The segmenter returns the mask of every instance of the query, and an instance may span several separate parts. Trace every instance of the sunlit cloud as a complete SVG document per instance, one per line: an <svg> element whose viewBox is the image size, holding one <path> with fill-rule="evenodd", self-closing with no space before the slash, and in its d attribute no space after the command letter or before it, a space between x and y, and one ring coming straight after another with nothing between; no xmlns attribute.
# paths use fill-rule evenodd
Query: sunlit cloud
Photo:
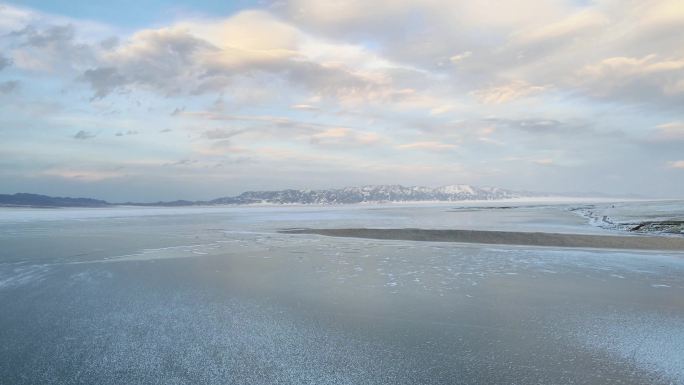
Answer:
<svg viewBox="0 0 684 385"><path fill-rule="evenodd" d="M312 105L306 104L296 104L291 106L292 109L308 111L317 111L320 109L317 107Z"/></svg>
<svg viewBox="0 0 684 385"><path fill-rule="evenodd" d="M72 166L101 158L100 170L111 170L124 162L153 158L158 162L130 168L126 173L167 181L189 176L217 189L238 192L270 180L309 187L308 171L316 168L316 188L377 181L380 174L390 183L425 184L469 183L536 190L662 191L684 191L684 183L669 175L680 157L684 117L684 8L679 0L657 0L650 2L552 2L535 0L507 3L432 0L426 1L346 1L290 0L267 5L244 3L223 14L209 13L198 3L189 13L160 18L153 24L132 25L105 15L97 20L84 20L52 6L53 12L5 4L0 6L0 132L3 136L3 176L22 169L39 176L47 168L61 172L66 180L103 181L94 170ZM22 190L14 178L0 181L10 190ZM40 148L41 156L29 159L20 154ZM634 169L642 170L645 180L631 178ZM447 173L457 160L459 173Z"/></svg>
<svg viewBox="0 0 684 385"><path fill-rule="evenodd" d="M677 161L672 161L668 163L670 168L680 169L684 169L684 160L679 160Z"/></svg>
<svg viewBox="0 0 684 385"><path fill-rule="evenodd" d="M671 122L658 125L655 130L655 138L659 140L684 140L684 122L677 121L675 122Z"/></svg>
<svg viewBox="0 0 684 385"><path fill-rule="evenodd" d="M324 130L315 134L311 135L310 139L311 143L316 145L335 146L371 145L379 142L383 139L378 134L371 132L360 132L349 129L349 128L338 127Z"/></svg>
<svg viewBox="0 0 684 385"><path fill-rule="evenodd" d="M553 159L549 158L545 158L543 159L539 159L532 161L536 164L541 165L552 165L556 162Z"/></svg>
<svg viewBox="0 0 684 385"><path fill-rule="evenodd" d="M472 52L470 51L465 51L465 52L451 56L449 59L452 64L457 64L465 60L471 56L472 56Z"/></svg>
<svg viewBox="0 0 684 385"><path fill-rule="evenodd" d="M55 177L80 181L90 182L94 182L121 177L125 175L125 173L118 171L107 171L85 170L61 169L54 169L43 172L42 175L51 177Z"/></svg>
<svg viewBox="0 0 684 385"><path fill-rule="evenodd" d="M497 104L504 103L538 94L543 92L549 88L548 86L543 86L531 85L519 79L508 84L496 86L474 91L473 94L481 103L488 104Z"/></svg>
<svg viewBox="0 0 684 385"><path fill-rule="evenodd" d="M402 149L408 149L429 150L438 151L451 150L457 148L458 146L454 144L444 143L433 141L420 141L422 142L417 142L402 144L397 146L397 148Z"/></svg>

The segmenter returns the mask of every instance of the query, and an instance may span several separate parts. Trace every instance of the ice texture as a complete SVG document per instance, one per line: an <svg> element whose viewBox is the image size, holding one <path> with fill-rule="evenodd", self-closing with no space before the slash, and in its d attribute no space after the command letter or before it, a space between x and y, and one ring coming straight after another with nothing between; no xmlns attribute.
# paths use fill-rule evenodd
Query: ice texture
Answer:
<svg viewBox="0 0 684 385"><path fill-rule="evenodd" d="M38 214L30 209L25 216L0 219L0 384L64 383L349 384L522 384L577 383L684 384L681 365L684 312L684 253L588 250L325 237L311 234L282 234L278 229L304 227L375 227L470 228L527 231L558 231L600 234L612 231L592 227L565 206L543 202L502 209L500 205L374 205L342 207L279 207L159 209L109 209L97 215L80 209Z"/></svg>

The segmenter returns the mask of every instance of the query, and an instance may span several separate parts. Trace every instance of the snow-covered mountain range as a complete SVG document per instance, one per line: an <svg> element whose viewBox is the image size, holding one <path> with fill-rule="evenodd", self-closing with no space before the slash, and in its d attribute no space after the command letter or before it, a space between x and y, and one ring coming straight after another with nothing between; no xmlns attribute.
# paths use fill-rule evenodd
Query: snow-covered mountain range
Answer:
<svg viewBox="0 0 684 385"><path fill-rule="evenodd" d="M369 186L349 187L337 189L307 190L251 191L245 192L237 196L220 198L207 202L211 204L252 204L259 203L282 204L340 204L380 202L438 201L489 200L517 198L522 197L542 196L542 194L515 191L492 187L479 187L468 185L451 185L434 188L421 186L382 185L371 185Z"/></svg>

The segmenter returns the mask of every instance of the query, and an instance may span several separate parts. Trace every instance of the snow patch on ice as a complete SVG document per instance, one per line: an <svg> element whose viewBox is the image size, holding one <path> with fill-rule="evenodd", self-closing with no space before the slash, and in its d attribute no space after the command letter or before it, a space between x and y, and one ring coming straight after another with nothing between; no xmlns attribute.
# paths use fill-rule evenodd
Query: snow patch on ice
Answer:
<svg viewBox="0 0 684 385"><path fill-rule="evenodd" d="M604 352L630 363L637 365L641 369L657 373L670 379L676 384L684 384L684 319L661 314L612 314L604 318L599 318L582 326L576 335L585 346Z"/></svg>
<svg viewBox="0 0 684 385"><path fill-rule="evenodd" d="M41 281L49 274L50 270L49 265L7 265L2 269L0 269L0 289L10 288L37 283Z"/></svg>

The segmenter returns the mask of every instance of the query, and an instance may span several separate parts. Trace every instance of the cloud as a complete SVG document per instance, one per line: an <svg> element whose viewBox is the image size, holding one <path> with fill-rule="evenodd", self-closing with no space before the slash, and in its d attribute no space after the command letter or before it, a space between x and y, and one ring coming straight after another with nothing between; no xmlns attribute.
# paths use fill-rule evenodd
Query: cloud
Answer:
<svg viewBox="0 0 684 385"><path fill-rule="evenodd" d="M94 91L93 99L102 99L117 89L136 86L156 90L165 94L188 93L193 90L186 88L187 83L193 89L197 87L197 81L206 74L207 68L198 68L195 55L201 50L212 50L211 44L193 36L186 29L169 27L156 30L144 30L136 33L124 43L112 47L99 55L96 67L85 70L79 79L88 83Z"/></svg>
<svg viewBox="0 0 684 385"><path fill-rule="evenodd" d="M677 160L679 161L674 161L668 162L669 167L671 168L680 169L684 169L684 160Z"/></svg>
<svg viewBox="0 0 684 385"><path fill-rule="evenodd" d="M216 128L216 129L207 130L202 135L208 139L225 139L233 137L247 131L246 129L239 129L229 130Z"/></svg>
<svg viewBox="0 0 684 385"><path fill-rule="evenodd" d="M114 36L111 36L99 42L100 47L105 50L110 50L115 48L119 45L120 41L118 37Z"/></svg>
<svg viewBox="0 0 684 385"><path fill-rule="evenodd" d="M655 139L658 140L668 141L671 140L684 140L684 122L676 121L663 124L656 126L655 133Z"/></svg>
<svg viewBox="0 0 684 385"><path fill-rule="evenodd" d="M379 38L397 37L396 28L390 27L395 23L401 23L405 29L413 29L417 26L422 27L421 22L433 26L435 30L442 32L480 27L484 30L504 28L517 25L530 25L549 18L560 13L565 8L542 1L521 1L514 4L500 3L477 3L466 1L443 1L429 0L425 1L385 0L376 1L371 5L364 1L356 0L341 2L309 0L294 0L287 3L285 10L288 16L299 23L322 32L337 35L345 35L349 34L365 37L373 32ZM422 16L416 21L416 15Z"/></svg>
<svg viewBox="0 0 684 385"><path fill-rule="evenodd" d="M100 59L100 67L92 71L103 76L103 81L106 87L97 87L97 84L92 84L96 92L111 92L114 88L134 85L152 88L168 94L192 91L184 88L184 82L190 81L190 87L195 86L198 79L212 69L206 65L198 69L199 56L217 50L210 43L195 36L186 29L179 27L168 27L154 30L144 30L136 33L129 39L111 51L104 53Z"/></svg>
<svg viewBox="0 0 684 385"><path fill-rule="evenodd" d="M86 182L96 182L125 176L126 174L120 171L114 170L96 170L74 169L50 169L42 173L42 175L53 177L58 177L64 179L71 179Z"/></svg>
<svg viewBox="0 0 684 385"><path fill-rule="evenodd" d="M73 40L75 36L74 26L69 24L65 25L57 25L51 26L43 30L39 30L31 26L27 27L20 31L13 32L12 34L18 36L23 36L25 39L25 45L36 47L45 47L60 46Z"/></svg>
<svg viewBox="0 0 684 385"><path fill-rule="evenodd" d="M484 120L485 122L494 124L501 127L510 128L527 132L534 134L542 134L572 132L577 133L583 129L581 125L565 123L554 119L542 119L538 118L520 119L489 118Z"/></svg>
<svg viewBox="0 0 684 385"><path fill-rule="evenodd" d="M100 66L85 73L84 78L89 80L98 97L103 97L118 87L134 86L151 88L166 94L195 93L224 87L227 83L225 77L229 77L237 73L267 70L272 65L291 56L290 50L285 47L277 47L286 40L282 34L272 34L273 40L269 46L268 31L276 32L278 23L259 11L235 16L224 21L203 23L184 23L157 29L148 29L137 32L111 50L103 53L100 58Z"/></svg>
<svg viewBox="0 0 684 385"><path fill-rule="evenodd" d="M684 101L684 56L679 57L663 58L655 54L641 57L634 57L620 56L603 59L597 63L585 66L579 73L581 87L593 95L605 98L616 98L642 102L679 102Z"/></svg>
<svg viewBox="0 0 684 385"><path fill-rule="evenodd" d="M450 62L450 58L469 51L477 53L477 60L459 60L458 69L463 72L481 72L484 67L491 67L490 60L494 50L501 51L501 45L518 29L536 27L560 18L571 10L565 2L519 1L514 3L431 0L420 1L392 0L375 1L371 6L361 1L334 2L310 0L292 0L284 8L284 15L305 28L337 40L358 41L371 41L380 46L386 58L426 70L431 70ZM463 77L469 81L473 76ZM505 65L511 65L510 59ZM494 76L487 76L490 81Z"/></svg>
<svg viewBox="0 0 684 385"><path fill-rule="evenodd" d="M639 84L629 85L633 79L623 77L607 85L602 73L598 79L589 73L602 61L620 57L638 59L656 54L663 63L654 67L678 67L677 63L684 54L680 31L684 24L684 14L679 0L658 0L646 3L633 2L627 4L609 1L585 2L551 2L528 0L508 5L453 1L385 1L369 6L357 1L332 4L313 0L293 0L283 7L285 16L308 30L342 41L373 41L386 60L432 73L450 71L449 80L454 92L471 93L483 103L496 104L536 95L551 88L566 95L582 93L583 98L608 100L616 97L628 103L649 104L670 108L682 102L679 94L684 88L680 73L663 76L649 75L650 80L643 80L643 84L652 89L639 95ZM443 66L454 59L458 66ZM510 79L517 79L520 83L507 85ZM405 26L400 31L395 25Z"/></svg>
<svg viewBox="0 0 684 385"><path fill-rule="evenodd" d="M514 34L514 38L518 44L537 44L551 41L557 44L560 41L570 38L575 37L579 34L586 34L595 33L598 28L607 26L610 22L609 18L598 10L586 9L571 14L558 21L553 21L547 24L530 28L525 28Z"/></svg>
<svg viewBox="0 0 684 385"><path fill-rule="evenodd" d="M94 100L103 98L117 88L127 83L124 76L118 73L116 68L110 67L105 68L99 68L86 70L80 78L83 81L89 83L91 87L95 92L92 99Z"/></svg>
<svg viewBox="0 0 684 385"><path fill-rule="evenodd" d="M361 132L342 127L331 128L325 129L310 136L310 143L321 146L365 146L379 143L382 139L380 135L372 132Z"/></svg>
<svg viewBox="0 0 684 385"><path fill-rule="evenodd" d="M438 115L444 114L453 111L456 107L452 105L440 105L442 106L437 106L429 110L429 114L433 116Z"/></svg>
<svg viewBox="0 0 684 385"><path fill-rule="evenodd" d="M605 78L620 79L636 78L651 75L672 72L679 72L679 70L684 69L684 59L659 60L657 55L649 55L641 58L627 57L614 57L605 59L596 64L585 67L582 73L592 79L601 79Z"/></svg>
<svg viewBox="0 0 684 385"><path fill-rule="evenodd" d="M215 158L217 157L223 160L226 160L226 156L237 154L250 154L252 151L246 148L238 146L229 139L223 139L219 140L215 140L208 144L206 143L199 143L193 146L193 152L197 154L198 156ZM231 160L239 163L253 161L247 155L239 158L234 158Z"/></svg>
<svg viewBox="0 0 684 385"><path fill-rule="evenodd" d="M23 29L14 31L7 35L14 43L15 48L11 50L12 62L17 68L30 71L49 72L61 71L65 72L76 71L95 62L95 52L89 44L76 40L76 28L72 23L62 25L47 25L41 26L27 25Z"/></svg>
<svg viewBox="0 0 684 385"><path fill-rule="evenodd" d="M397 146L397 148L402 149L414 149L432 151L440 151L451 150L457 148L458 146L454 144L445 143L434 141L421 141L417 142L402 144Z"/></svg>
<svg viewBox="0 0 684 385"><path fill-rule="evenodd" d="M2 55L0 55L0 71L1 71L12 64L12 60L9 58Z"/></svg>
<svg viewBox="0 0 684 385"><path fill-rule="evenodd" d="M248 66L256 66L265 69L274 63L278 63L297 56L297 47L301 34L296 27L283 22L274 17L270 13L261 11L243 11L221 22L198 24L189 23L181 25L195 31L218 49L208 53L204 59L220 70L236 70L243 69Z"/></svg>
<svg viewBox="0 0 684 385"><path fill-rule="evenodd" d="M320 109L317 107L312 105L306 104L296 104L289 107L296 110L313 111L317 111Z"/></svg>
<svg viewBox="0 0 684 385"><path fill-rule="evenodd" d="M193 165L199 163L199 161L195 159L182 159L180 160L163 164L162 166L186 166Z"/></svg>
<svg viewBox="0 0 684 385"><path fill-rule="evenodd" d="M452 64L457 64L465 60L471 56L472 56L472 52L470 51L465 51L465 52L451 56L449 59Z"/></svg>
<svg viewBox="0 0 684 385"><path fill-rule="evenodd" d="M535 86L521 80L516 80L507 84L487 88L474 91L473 94L480 103L487 104L498 104L510 102L519 99L536 95L548 90L549 86Z"/></svg>
<svg viewBox="0 0 684 385"><path fill-rule="evenodd" d="M228 129L220 127L204 130L202 134L204 138L213 140L231 138L239 135L241 140L262 141L278 140L282 143L306 141L315 146L327 146L333 148L357 147L382 144L387 140L378 133L373 131L350 127L342 127L337 125L278 116L258 115L236 115L224 114L208 111L186 111L180 116L196 119L200 119L210 122L231 122L235 128Z"/></svg>
<svg viewBox="0 0 684 385"><path fill-rule="evenodd" d="M15 80L12 80L8 81L0 82L0 94L9 94L15 91L19 86L20 82Z"/></svg>
<svg viewBox="0 0 684 385"><path fill-rule="evenodd" d="M546 166L555 164L555 163L554 159L548 158L544 158L542 159L537 159L533 161L536 164Z"/></svg>
<svg viewBox="0 0 684 385"><path fill-rule="evenodd" d="M117 89L140 89L158 92L165 96L190 95L219 92L238 98L247 91L253 92L262 88L274 95L278 90L267 88L287 86L311 98L322 97L346 104L356 104L370 101L380 103L397 100L406 97L404 90L395 86L387 71L403 68L381 58L359 45L328 42L310 35L264 11L244 11L223 20L188 21L161 28L138 31L110 49L98 48L97 65L83 72L80 79L88 83L95 92L94 99L101 99ZM244 90L236 89L235 84L245 84ZM414 71L404 67L403 71ZM305 104L294 104L300 108Z"/></svg>
<svg viewBox="0 0 684 385"><path fill-rule="evenodd" d="M83 130L81 130L74 134L73 137L74 139L85 140L93 138L97 136L97 135L91 132Z"/></svg>
<svg viewBox="0 0 684 385"><path fill-rule="evenodd" d="M139 134L139 132L135 130L129 130L127 131L120 131L115 134L115 136L119 137L124 136L128 136L135 135Z"/></svg>

